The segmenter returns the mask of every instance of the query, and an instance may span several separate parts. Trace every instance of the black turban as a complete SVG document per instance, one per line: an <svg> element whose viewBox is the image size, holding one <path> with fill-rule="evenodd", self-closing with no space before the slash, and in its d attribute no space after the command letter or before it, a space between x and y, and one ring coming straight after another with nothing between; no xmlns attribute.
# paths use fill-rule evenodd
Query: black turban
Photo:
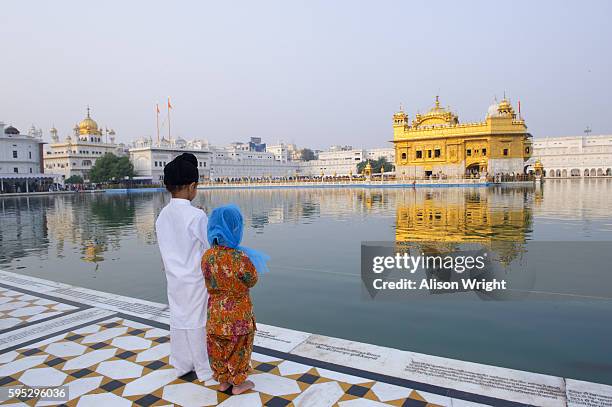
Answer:
<svg viewBox="0 0 612 407"><path fill-rule="evenodd" d="M164 167L164 185L186 185L194 182L198 182L199 178L199 174L197 165L198 163L197 159L194 154L184 153L174 159Z"/></svg>

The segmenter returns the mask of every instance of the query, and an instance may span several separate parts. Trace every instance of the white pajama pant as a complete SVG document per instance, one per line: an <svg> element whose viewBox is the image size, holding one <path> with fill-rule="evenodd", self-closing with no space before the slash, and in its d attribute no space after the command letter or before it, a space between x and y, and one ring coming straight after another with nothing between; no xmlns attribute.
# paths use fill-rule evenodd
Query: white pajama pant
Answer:
<svg viewBox="0 0 612 407"><path fill-rule="evenodd" d="M206 339L206 327L194 329L178 329L170 327L170 363L176 370L179 376L194 371L200 381L209 380L212 376L212 371L210 367L207 350Z"/></svg>

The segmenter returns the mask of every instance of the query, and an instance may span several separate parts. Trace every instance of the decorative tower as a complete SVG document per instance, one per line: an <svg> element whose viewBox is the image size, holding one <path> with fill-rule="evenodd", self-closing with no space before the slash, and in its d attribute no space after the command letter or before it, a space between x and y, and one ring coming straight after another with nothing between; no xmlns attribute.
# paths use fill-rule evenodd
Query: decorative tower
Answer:
<svg viewBox="0 0 612 407"><path fill-rule="evenodd" d="M403 104L400 104L399 111L393 114L393 123L394 135L399 135L403 133L405 127L408 126L408 117L403 108Z"/></svg>
<svg viewBox="0 0 612 407"><path fill-rule="evenodd" d="M59 142L59 138L57 129L53 126L52 127L50 130L51 139L52 143L57 143Z"/></svg>
<svg viewBox="0 0 612 407"><path fill-rule="evenodd" d="M364 169L363 172L364 175L368 181L371 179L372 171L372 167L370 163L370 160L368 160Z"/></svg>

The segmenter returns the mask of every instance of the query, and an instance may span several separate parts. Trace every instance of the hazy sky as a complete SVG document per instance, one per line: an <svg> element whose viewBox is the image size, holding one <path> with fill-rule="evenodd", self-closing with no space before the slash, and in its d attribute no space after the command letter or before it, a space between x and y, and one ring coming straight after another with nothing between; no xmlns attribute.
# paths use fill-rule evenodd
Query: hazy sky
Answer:
<svg viewBox="0 0 612 407"><path fill-rule="evenodd" d="M534 137L582 134L588 124L595 134L612 134L612 1L369 1L220 1L216 2L128 1L54 1L3 1L0 27L1 61L0 92L0 119L25 131L32 124L43 128L48 139L48 130L54 123L63 138L84 115L88 103L98 123L115 129L121 142L145 135L155 137L155 103L162 106L161 122L166 120L165 105L167 96L172 97L172 135L187 138L205 138L217 145L258 135L270 144L282 140L320 149L338 143L366 147L387 145L392 138L391 115L402 101L411 120L417 111L424 112L432 105L435 94L458 114L460 121L481 121L494 97L502 98L504 91L515 105L519 98L527 124Z"/></svg>

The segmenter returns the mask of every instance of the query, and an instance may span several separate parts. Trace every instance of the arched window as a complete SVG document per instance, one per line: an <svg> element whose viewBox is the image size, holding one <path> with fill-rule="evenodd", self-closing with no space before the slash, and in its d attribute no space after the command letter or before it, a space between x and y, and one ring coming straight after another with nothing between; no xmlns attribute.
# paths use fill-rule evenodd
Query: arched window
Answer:
<svg viewBox="0 0 612 407"><path fill-rule="evenodd" d="M407 159L407 155L405 152L401 154L401 158L402 160L406 160Z"/></svg>

